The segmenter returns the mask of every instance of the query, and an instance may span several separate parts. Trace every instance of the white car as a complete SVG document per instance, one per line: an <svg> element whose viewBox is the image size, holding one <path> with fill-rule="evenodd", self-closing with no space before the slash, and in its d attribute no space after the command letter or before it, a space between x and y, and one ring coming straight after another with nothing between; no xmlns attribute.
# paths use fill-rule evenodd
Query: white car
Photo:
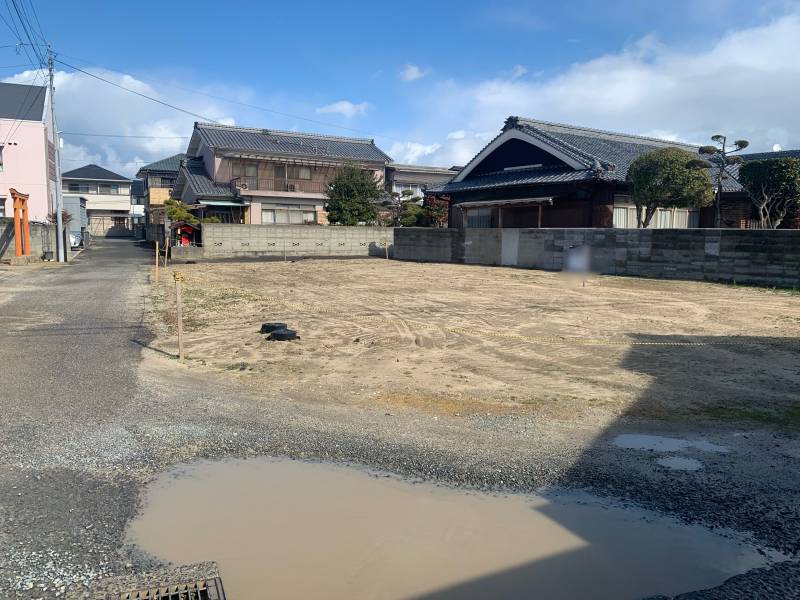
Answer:
<svg viewBox="0 0 800 600"><path fill-rule="evenodd" d="M80 246L82 242L81 237L82 237L80 233L70 233L70 236L69 234L71 248L76 248Z"/></svg>

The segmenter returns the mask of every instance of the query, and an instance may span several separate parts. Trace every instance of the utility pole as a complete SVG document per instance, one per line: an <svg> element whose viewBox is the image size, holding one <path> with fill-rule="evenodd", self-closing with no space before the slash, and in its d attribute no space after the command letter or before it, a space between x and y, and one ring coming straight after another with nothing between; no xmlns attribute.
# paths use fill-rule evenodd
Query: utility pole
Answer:
<svg viewBox="0 0 800 600"><path fill-rule="evenodd" d="M60 159L60 142L56 122L54 91L54 54L51 47L48 44L48 63L49 85L51 120L55 153L56 185L56 208L55 206L57 232L56 236L57 254L58 262L65 262L65 254L63 228L63 196L61 172Z"/></svg>

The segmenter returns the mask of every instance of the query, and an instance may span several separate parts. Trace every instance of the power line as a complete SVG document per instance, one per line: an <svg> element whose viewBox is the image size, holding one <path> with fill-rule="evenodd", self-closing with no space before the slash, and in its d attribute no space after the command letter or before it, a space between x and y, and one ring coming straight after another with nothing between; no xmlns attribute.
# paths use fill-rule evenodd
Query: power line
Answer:
<svg viewBox="0 0 800 600"><path fill-rule="evenodd" d="M162 85L173 88L214 99L231 104L237 105L252 109L285 117L343 130L374 138L380 138L400 143L404 143L409 140L401 140L385 134L379 134L307 117L281 111L220 96L199 90L178 85L168 82L161 82L155 83L148 80L139 80L151 86ZM95 62L87 59L62 53L58 53L62 56L66 56L87 63ZM113 72L114 69L107 69Z"/></svg>
<svg viewBox="0 0 800 600"><path fill-rule="evenodd" d="M72 132L61 132L61 135L66 135L86 137L101 137L120 138L143 139L189 139L191 136L161 136L139 135L114 134L96 133Z"/></svg>
<svg viewBox="0 0 800 600"><path fill-rule="evenodd" d="M115 87L175 110L203 120L221 124L220 122L215 119L196 113L153 97L148 95L126 87L95 74L57 59L55 61L62 65L104 82Z"/></svg>

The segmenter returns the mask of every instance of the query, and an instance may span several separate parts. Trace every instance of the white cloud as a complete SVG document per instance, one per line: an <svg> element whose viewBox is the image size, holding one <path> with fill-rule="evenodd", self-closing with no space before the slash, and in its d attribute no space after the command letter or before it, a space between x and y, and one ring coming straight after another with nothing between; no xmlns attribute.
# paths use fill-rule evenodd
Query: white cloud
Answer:
<svg viewBox="0 0 800 600"><path fill-rule="evenodd" d="M367 102L355 103L345 100L341 100L325 106L316 109L316 112L321 114L328 113L332 113L339 114L347 118L351 118L358 115L365 115L369 105Z"/></svg>
<svg viewBox="0 0 800 600"><path fill-rule="evenodd" d="M528 70L525 66L521 65L516 65L512 68L510 76L512 80L518 79L526 74Z"/></svg>
<svg viewBox="0 0 800 600"><path fill-rule="evenodd" d="M800 148L800 111L796 110L800 89L800 14L790 14L766 24L728 33L705 49L690 51L670 47L649 36L622 50L573 65L557 76L532 80L506 77L468 83L445 81L431 87L428 95L419 100L426 113L416 130L425 131L428 144L441 140L441 147L425 159L441 164L471 158L486 142L485 134L496 135L509 114L705 144L712 134L724 133L734 138L750 139L753 151L768 150L777 143L786 148ZM462 136L451 135L462 130L482 133Z"/></svg>
<svg viewBox="0 0 800 600"><path fill-rule="evenodd" d="M57 71L55 77L57 116L60 130L66 132L112 134L131 136L153 136L159 139L105 137L64 136L64 148L62 152L62 169L70 170L91 162L127 176L133 176L141 165L186 150L188 138L191 134L194 122L200 119L157 104L82 74ZM164 98L190 111L224 123L234 124L234 120L229 112L214 101L195 94L178 94L179 100ZM88 68L92 73L136 91L157 98L162 98L161 93L146 83L130 75L100 69ZM2 80L14 83L30 82L34 78L35 72L27 71Z"/></svg>
<svg viewBox="0 0 800 600"><path fill-rule="evenodd" d="M418 65L408 64L400 73L400 79L405 82L415 81L422 78L426 76L430 71L429 69L423 69L417 66Z"/></svg>
<svg viewBox="0 0 800 600"><path fill-rule="evenodd" d="M440 144L431 144L427 145L415 142L394 142L388 153L396 162L410 164L419 164L417 163L429 164L425 159L435 153L441 147Z"/></svg>

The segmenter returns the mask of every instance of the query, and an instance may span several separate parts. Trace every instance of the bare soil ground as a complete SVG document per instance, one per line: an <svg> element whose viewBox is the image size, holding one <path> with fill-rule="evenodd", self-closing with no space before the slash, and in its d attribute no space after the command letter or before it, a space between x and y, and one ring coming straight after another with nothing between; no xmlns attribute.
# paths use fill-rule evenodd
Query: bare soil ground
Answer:
<svg viewBox="0 0 800 600"><path fill-rule="evenodd" d="M607 424L622 414L663 419L705 418L752 421L796 428L800 423L800 296L795 292L707 283L596 276L583 280L547 272L465 265L425 264L368 259L194 264L174 267L184 273L186 352L192 369L210 370L238 381L267 398L277 394L302 401L413 408L446 415L531 413L554 418ZM158 337L153 346L176 354L174 282L162 273L161 284L153 287L151 322ZM266 341L259 328L264 321L284 321L299 332L301 340L287 343Z"/></svg>

